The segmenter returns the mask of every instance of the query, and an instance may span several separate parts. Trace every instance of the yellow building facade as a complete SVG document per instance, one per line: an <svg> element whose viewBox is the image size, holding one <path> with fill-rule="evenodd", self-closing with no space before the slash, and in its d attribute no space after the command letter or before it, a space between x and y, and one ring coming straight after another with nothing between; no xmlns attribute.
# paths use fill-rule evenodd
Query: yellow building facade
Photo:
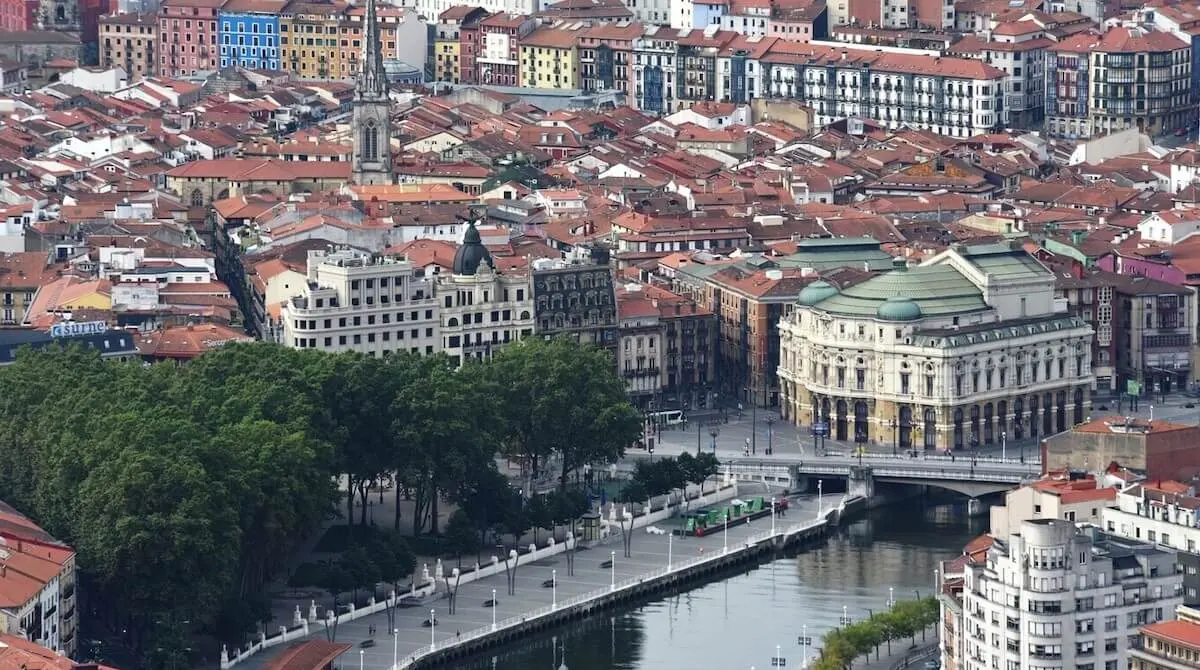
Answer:
<svg viewBox="0 0 1200 670"><path fill-rule="evenodd" d="M558 28L543 27L536 30L527 37L521 40L520 78L522 86L536 88L559 89L579 89L579 61L577 44L578 36L574 31Z"/></svg>
<svg viewBox="0 0 1200 670"><path fill-rule="evenodd" d="M451 40L447 39L439 39L435 41L434 50L435 77L436 81L459 83L460 79L460 44L458 39Z"/></svg>
<svg viewBox="0 0 1200 670"><path fill-rule="evenodd" d="M329 79L340 78L343 70L342 51L339 45L340 29L344 20L345 5L338 3L320 3L292 1L283 9L280 19L280 43L283 69L297 77L305 79Z"/></svg>

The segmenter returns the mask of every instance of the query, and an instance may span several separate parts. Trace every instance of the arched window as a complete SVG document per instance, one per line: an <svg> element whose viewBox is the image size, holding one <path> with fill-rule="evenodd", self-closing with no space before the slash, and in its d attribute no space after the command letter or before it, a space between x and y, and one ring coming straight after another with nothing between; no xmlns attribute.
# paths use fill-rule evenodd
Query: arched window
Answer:
<svg viewBox="0 0 1200 670"><path fill-rule="evenodd" d="M365 161L374 161L378 160L379 153L378 138L378 128L374 119L369 119L363 129L361 141L362 151L362 159Z"/></svg>
<svg viewBox="0 0 1200 670"><path fill-rule="evenodd" d="M193 206L202 206L204 203L204 198L203 194L201 190L197 188L192 191L190 195L190 204Z"/></svg>
<svg viewBox="0 0 1200 670"><path fill-rule="evenodd" d="M447 322L448 327L456 327L460 324L459 323L457 318L452 317L448 319L448 324Z"/></svg>

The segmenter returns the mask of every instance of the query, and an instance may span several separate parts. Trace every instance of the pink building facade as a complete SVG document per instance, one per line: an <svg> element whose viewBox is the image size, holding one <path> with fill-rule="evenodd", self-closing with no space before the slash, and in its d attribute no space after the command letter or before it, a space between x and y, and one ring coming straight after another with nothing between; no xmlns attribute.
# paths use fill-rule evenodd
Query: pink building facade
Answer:
<svg viewBox="0 0 1200 670"><path fill-rule="evenodd" d="M166 77L174 77L191 74L201 70L217 69L219 61L217 55L218 47L217 20L218 12L226 0L164 0L159 10L159 75Z"/></svg>
<svg viewBox="0 0 1200 670"><path fill-rule="evenodd" d="M1184 272L1168 262L1158 261L1145 258L1114 253L1107 254L1098 259L1096 264L1099 269L1127 276L1142 276L1180 286L1188 284L1188 278Z"/></svg>

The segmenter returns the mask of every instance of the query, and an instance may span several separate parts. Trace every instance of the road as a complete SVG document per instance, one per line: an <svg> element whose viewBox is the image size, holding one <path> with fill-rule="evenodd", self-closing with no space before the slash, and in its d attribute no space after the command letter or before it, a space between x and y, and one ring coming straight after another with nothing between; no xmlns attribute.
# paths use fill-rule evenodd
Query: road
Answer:
<svg viewBox="0 0 1200 670"><path fill-rule="evenodd" d="M768 418L777 418L777 414L770 410L759 408L755 426L750 411L744 411L740 419L731 411L728 422L717 424L716 453L721 462L743 460L748 438L753 446L755 458L765 457L769 446L777 455L814 457L813 438L807 426L799 431L791 422L777 420L769 427ZM1133 416L1144 419L1152 418L1193 425L1200 423L1200 401L1178 394L1166 396L1164 403L1159 399L1141 398L1138 411L1131 411L1127 402L1122 402L1118 409L1117 399L1097 396L1093 400L1092 416ZM711 451L713 439L706 418L699 421L690 421L686 429L665 429L660 433L657 455L677 455L684 450L695 453L698 443L703 451ZM1006 444L981 445L969 451L979 456L1019 458L1023 447L1027 459L1036 458L1037 440L1026 439L1021 441L1009 439ZM825 439L824 449L831 452L853 453L860 445L852 442ZM867 453L893 454L893 443L862 444ZM1198 404L1190 409L1186 404Z"/></svg>
<svg viewBox="0 0 1200 670"><path fill-rule="evenodd" d="M397 610L397 635L389 635L387 617L383 612L339 625L336 639L356 646L341 658L342 667L351 668L361 660L362 670L384 670L392 666L394 652L400 659L430 644L431 638L440 643L451 642L458 634L491 625L493 615L501 620L543 607L554 599L563 600L607 587L614 581L619 582L667 566L668 554L673 558L721 550L727 540L722 533L701 538L652 535L642 529L631 534L631 557L623 557L623 541L619 533L602 545L576 553L574 576L568 576L567 557L562 554L527 565L517 565L515 595L507 596L506 576L503 572L462 586L458 591L456 612L449 615L447 599L437 599L427 606ZM794 507L787 513L786 522L817 515L817 498L809 496L793 500ZM728 543L732 545L770 527L770 519L761 519L753 523L730 529ZM287 646L276 646L251 657L234 667L258 670ZM743 496L766 492L763 486L750 484L738 489ZM358 645L371 638L368 628L376 626L375 646L364 649ZM432 629L423 625L430 615L430 609L436 610L437 626ZM326 632L314 624L308 639L322 639ZM484 602L493 598L493 588L497 594L498 608L484 607ZM823 507L837 503L838 496L824 496ZM612 569L599 567L612 556L616 554ZM543 587L544 582L557 579L557 589ZM669 521L659 525L668 528Z"/></svg>

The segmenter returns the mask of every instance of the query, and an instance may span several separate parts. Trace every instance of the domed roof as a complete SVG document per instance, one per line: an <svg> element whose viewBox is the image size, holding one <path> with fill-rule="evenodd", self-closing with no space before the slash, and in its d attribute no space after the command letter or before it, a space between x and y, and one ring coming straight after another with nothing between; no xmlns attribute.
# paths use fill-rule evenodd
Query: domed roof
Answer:
<svg viewBox="0 0 1200 670"><path fill-rule="evenodd" d="M489 267L494 269L494 263L489 251L482 243L480 235L474 223L470 222L464 236L463 244L457 249L453 262L452 270L453 274L467 276L475 274L481 263L486 262Z"/></svg>
<svg viewBox="0 0 1200 670"><path fill-rule="evenodd" d="M883 304L878 307L876 317L882 320L893 321L910 321L922 318L922 311L919 305L909 297L899 296L894 296L886 299Z"/></svg>
<svg viewBox="0 0 1200 670"><path fill-rule="evenodd" d="M804 306L811 306L823 301L833 296L838 294L838 289L834 286L822 280L816 280L805 287L798 293L797 304Z"/></svg>

